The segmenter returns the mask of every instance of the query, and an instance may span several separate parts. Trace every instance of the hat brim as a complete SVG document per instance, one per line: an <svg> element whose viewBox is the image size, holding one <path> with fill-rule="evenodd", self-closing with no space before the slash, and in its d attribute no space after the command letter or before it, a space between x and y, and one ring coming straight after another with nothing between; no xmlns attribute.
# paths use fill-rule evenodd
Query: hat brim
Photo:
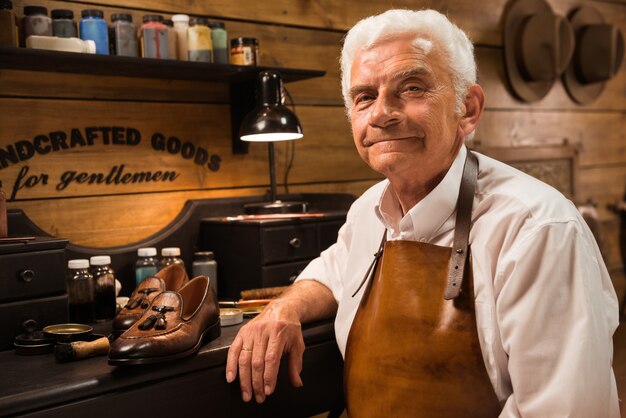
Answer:
<svg viewBox="0 0 626 418"><path fill-rule="evenodd" d="M572 58L562 77L563 83L568 93L573 100L580 104L586 104L596 99L603 92L607 80L591 83L584 83L577 77L576 73L575 60ZM579 38L578 34L581 29L591 24L604 23L604 18L595 8L587 6L581 6L570 13L568 17L576 38L576 49L579 45ZM575 56L579 51L574 52Z"/></svg>
<svg viewBox="0 0 626 418"><path fill-rule="evenodd" d="M504 44L505 68L513 93L520 99L526 102L533 102L541 99L547 94L555 82L556 78L552 80L529 80L522 75L516 56L516 47L517 38L520 28L529 17L541 13L546 14L552 14L554 13L548 3L543 0L519 0L512 3L506 13L504 24Z"/></svg>

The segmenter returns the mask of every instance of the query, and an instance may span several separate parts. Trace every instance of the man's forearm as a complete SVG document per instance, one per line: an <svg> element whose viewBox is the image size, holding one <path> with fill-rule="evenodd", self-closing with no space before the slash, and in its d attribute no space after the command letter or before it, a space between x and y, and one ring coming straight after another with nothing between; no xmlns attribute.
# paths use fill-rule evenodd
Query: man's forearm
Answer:
<svg viewBox="0 0 626 418"><path fill-rule="evenodd" d="M279 304L284 309L288 309L293 312L298 316L298 320L303 323L329 318L335 315L337 310L337 304L331 291L324 285L314 280L300 280L288 288L274 303Z"/></svg>

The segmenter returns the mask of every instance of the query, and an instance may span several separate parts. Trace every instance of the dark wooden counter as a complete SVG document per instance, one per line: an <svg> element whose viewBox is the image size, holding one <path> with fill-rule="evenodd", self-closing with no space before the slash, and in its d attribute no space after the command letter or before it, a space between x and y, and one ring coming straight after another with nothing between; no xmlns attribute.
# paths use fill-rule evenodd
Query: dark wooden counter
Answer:
<svg viewBox="0 0 626 418"><path fill-rule="evenodd" d="M18 356L11 350L0 353L0 416L51 417L174 417L307 417L331 410L341 410L343 401L342 384L342 359L335 342L332 320L306 325L303 330L306 348L302 373L304 388L293 388L288 379L285 360L282 365L276 390L263 404L243 403L237 381L229 385L225 379L225 363L228 349L239 327L223 327L220 338L204 345L196 355L179 361L157 365L117 367L108 366L106 357L93 358L65 364L56 364L53 354L34 356Z"/></svg>

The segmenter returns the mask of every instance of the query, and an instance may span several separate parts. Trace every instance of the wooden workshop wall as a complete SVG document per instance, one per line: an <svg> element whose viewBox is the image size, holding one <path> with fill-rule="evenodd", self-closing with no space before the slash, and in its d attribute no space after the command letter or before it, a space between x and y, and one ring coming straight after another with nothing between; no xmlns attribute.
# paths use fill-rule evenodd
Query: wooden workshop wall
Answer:
<svg viewBox="0 0 626 418"><path fill-rule="evenodd" d="M44 230L84 245L109 246L137 241L161 229L176 216L187 199L263 194L268 184L266 145L252 144L248 155L231 155L227 85L216 83L18 71L0 69L0 148L54 132L85 135L89 127L124 127L117 145L103 145L102 140L107 131L89 131L95 138L94 144L46 154L0 169L2 188L12 199L8 207L21 208ZM343 33L360 18L394 7L418 8L429 7L440 9L468 33L476 45L480 81L487 94L487 110L476 139L485 146L510 147L573 144L580 146L580 176L578 199L597 201L608 251L607 262L613 273L621 270L618 241L619 217L606 206L622 201L626 185L626 149L623 137L626 126L626 64L609 84L601 98L586 106L575 105L559 81L542 101L528 105L515 99L508 88L503 65L502 16L507 0L307 0L241 1L142 0L129 3L116 0L66 1L16 0L13 7L20 18L24 4L73 9L77 17L84 8L103 8L107 22L112 12L131 12L137 25L147 13L200 15L225 22L230 37L249 36L259 38L262 65L325 70L326 77L287 84L305 131L305 139L297 141L294 165L289 178L290 192L343 192L360 193L380 178L361 162L354 150L340 95L338 60ZM592 5L626 34L626 4L622 1L547 0L561 16L580 4ZM199 165L181 155L155 149L151 141L155 134L177 138L220 158L215 166ZM162 172L159 181L123 184L80 184L76 181L80 173L107 175L123 166L123 173ZM282 184L287 144L277 147L278 175ZM131 146L137 131L141 137L140 143Z"/></svg>

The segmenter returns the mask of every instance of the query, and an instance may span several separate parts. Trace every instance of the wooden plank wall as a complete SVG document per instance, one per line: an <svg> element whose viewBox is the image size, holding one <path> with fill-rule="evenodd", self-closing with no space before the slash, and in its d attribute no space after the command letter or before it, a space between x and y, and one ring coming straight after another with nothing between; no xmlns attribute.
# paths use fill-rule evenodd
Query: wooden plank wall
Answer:
<svg viewBox="0 0 626 418"><path fill-rule="evenodd" d="M226 86L218 83L65 74L2 70L0 74L0 148L50 132L101 126L131 127L141 132L142 141L138 146L97 144L51 153L0 169L0 178L5 192L11 195L20 172L27 166L29 176L49 175L49 183L20 188L8 206L23 209L42 229L84 245L109 246L134 242L156 232L176 216L186 199L261 194L267 189L267 153L264 144L253 144L248 155L231 155ZM626 149L623 137L626 126L626 64L622 68L599 99L586 106L575 105L558 81L545 99L529 105L518 101L510 94L503 67L502 16L507 0L368 0L275 0L270 2L217 0L201 2L186 0L141 0L130 3L113 0L62 1L44 0L14 1L14 9L20 17L24 5L43 5L50 9L69 8L78 16L83 8L102 8L108 21L111 13L131 12L136 23L147 13L200 15L224 21L230 36L254 36L260 40L262 65L326 70L326 77L288 84L305 131L305 139L296 142L295 162L289 178L290 192L330 191L360 193L381 178L362 163L354 150L340 95L338 61L343 34L360 18L394 7L420 8L429 7L440 9L468 33L476 45L480 81L487 94L487 110L476 139L484 146L507 147L576 144L580 147L580 185L578 200L596 200L609 247L607 262L613 272L621 270L618 241L619 218L606 207L622 200L626 185ZM73 182L60 191L57 186L60 176L67 171L106 173L124 161L126 171L174 171L180 175L175 181L122 185L86 185ZM222 158L217 172L173 154L156 150L149 144L152 133L175 136ZM555 11L563 16L580 4L592 5L626 34L626 4L622 1L548 0ZM285 172L287 144L277 146L279 178Z"/></svg>

